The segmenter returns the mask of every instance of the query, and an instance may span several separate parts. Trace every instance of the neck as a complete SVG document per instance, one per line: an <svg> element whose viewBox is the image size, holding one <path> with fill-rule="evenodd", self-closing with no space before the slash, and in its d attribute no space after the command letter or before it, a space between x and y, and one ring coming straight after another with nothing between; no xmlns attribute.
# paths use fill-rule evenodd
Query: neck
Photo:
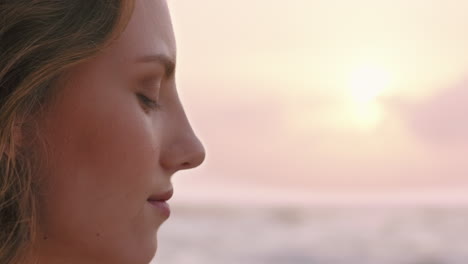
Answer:
<svg viewBox="0 0 468 264"><path fill-rule="evenodd" d="M41 246L36 246L25 255L20 262L15 262L18 264L64 264L62 263L71 264L105 264L106 262L102 260L94 259L90 255L79 254L78 252L64 246L54 246L43 242Z"/></svg>

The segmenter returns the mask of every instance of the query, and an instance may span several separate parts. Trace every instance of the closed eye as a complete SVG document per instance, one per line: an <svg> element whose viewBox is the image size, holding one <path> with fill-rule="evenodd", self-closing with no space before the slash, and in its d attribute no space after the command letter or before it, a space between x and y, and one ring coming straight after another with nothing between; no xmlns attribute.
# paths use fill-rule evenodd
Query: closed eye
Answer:
<svg viewBox="0 0 468 264"><path fill-rule="evenodd" d="M163 106L159 104L158 101L151 99L148 97L140 93L137 94L137 95L139 99L144 105L146 107L152 110L160 110L162 107Z"/></svg>

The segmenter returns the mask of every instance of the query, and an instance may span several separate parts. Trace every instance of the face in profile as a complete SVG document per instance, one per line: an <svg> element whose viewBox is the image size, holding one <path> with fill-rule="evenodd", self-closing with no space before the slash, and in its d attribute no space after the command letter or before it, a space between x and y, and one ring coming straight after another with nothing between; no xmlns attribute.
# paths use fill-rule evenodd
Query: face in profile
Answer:
<svg viewBox="0 0 468 264"><path fill-rule="evenodd" d="M148 202L150 196L163 193L173 188L171 178L177 171L197 167L203 162L205 155L203 146L192 130L178 96L174 75L176 55L176 47L167 4L164 0L137 0L134 12L127 27L119 39L91 60L76 66L59 83L59 93L46 112L39 132L47 144L46 153L41 155L43 164L37 174L41 181L39 201L39 232L35 247L41 263L143 263L149 263L157 250L157 230L168 217Z"/></svg>

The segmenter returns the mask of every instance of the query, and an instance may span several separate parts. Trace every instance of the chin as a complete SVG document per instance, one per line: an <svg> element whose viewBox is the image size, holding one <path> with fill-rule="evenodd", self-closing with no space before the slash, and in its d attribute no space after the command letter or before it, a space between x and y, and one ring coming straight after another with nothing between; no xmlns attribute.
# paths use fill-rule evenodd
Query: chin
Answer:
<svg viewBox="0 0 468 264"><path fill-rule="evenodd" d="M139 240L141 242L126 246L123 252L116 252L115 254L119 259L115 261L109 262L115 264L119 263L120 264L148 264L152 261L156 254L157 248L157 241L155 238L151 240Z"/></svg>
<svg viewBox="0 0 468 264"><path fill-rule="evenodd" d="M136 255L133 252L134 257L135 257L133 261L128 263L137 264L149 264L153 259L156 255L157 249L157 242L156 240L152 243L148 244L147 243L143 249L143 247L138 250L134 251L136 252L140 252L140 254ZM138 260L138 262L134 261L136 260Z"/></svg>

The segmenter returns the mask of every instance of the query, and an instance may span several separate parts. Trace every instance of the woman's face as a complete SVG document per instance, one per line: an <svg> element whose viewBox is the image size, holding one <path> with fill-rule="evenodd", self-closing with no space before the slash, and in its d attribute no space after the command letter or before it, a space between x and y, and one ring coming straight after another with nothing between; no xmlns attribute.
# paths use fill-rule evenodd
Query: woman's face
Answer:
<svg viewBox="0 0 468 264"><path fill-rule="evenodd" d="M61 83L59 96L44 115L39 133L47 143L47 153L40 157L44 163L37 173L41 180L39 202L39 236L35 246L41 263L101 263L122 263L141 264L150 262L157 249L156 233L167 217L147 201L151 195L163 193L172 189L171 176L179 170L198 167L205 158L204 147L194 133L185 114L177 93L173 69L176 53L175 41L167 5L164 0L137 0L134 12L128 26L119 39L95 58L72 69L70 76ZM161 109L154 108L145 97L158 101L162 105Z"/></svg>

